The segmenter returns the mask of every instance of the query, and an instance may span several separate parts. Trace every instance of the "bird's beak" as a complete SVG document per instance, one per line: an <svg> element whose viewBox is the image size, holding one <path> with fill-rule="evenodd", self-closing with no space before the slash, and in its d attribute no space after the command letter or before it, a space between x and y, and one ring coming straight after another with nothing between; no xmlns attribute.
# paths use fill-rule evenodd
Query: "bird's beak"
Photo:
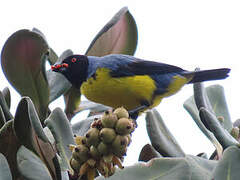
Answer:
<svg viewBox="0 0 240 180"><path fill-rule="evenodd" d="M51 70L55 72L62 72L66 71L67 67L68 69L68 64L64 63L62 64L56 64L51 66Z"/></svg>

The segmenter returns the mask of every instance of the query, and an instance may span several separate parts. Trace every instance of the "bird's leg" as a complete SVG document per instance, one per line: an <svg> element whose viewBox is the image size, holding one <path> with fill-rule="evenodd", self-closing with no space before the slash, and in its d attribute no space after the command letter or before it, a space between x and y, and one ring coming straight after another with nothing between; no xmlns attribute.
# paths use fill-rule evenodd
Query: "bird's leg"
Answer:
<svg viewBox="0 0 240 180"><path fill-rule="evenodd" d="M138 107L134 109L129 111L129 114L131 118L136 120L140 111L141 111L148 107L147 105L140 105L142 106L138 106Z"/></svg>
<svg viewBox="0 0 240 180"><path fill-rule="evenodd" d="M135 125L137 126L136 118L137 120L139 113L140 112L149 107L151 105L147 102L144 102L140 104L143 104L139 106L132 110L128 111L129 113L130 118L134 120Z"/></svg>

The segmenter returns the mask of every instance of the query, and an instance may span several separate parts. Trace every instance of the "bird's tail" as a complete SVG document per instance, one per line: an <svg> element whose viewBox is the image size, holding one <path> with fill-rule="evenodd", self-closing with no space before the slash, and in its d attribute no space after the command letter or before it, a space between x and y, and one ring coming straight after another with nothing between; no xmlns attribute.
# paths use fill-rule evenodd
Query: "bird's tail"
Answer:
<svg viewBox="0 0 240 180"><path fill-rule="evenodd" d="M193 83L206 81L213 80L217 80L224 79L228 77L228 73L230 72L230 69L226 68L223 68L219 69L205 70L186 72L183 73L183 76L188 77L191 79L188 83Z"/></svg>

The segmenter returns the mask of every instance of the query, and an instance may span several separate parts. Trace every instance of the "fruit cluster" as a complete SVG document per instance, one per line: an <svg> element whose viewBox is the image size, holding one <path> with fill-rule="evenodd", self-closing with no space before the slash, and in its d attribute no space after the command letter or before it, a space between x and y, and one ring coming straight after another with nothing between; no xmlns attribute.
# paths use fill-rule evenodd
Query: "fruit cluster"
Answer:
<svg viewBox="0 0 240 180"><path fill-rule="evenodd" d="M132 119L129 118L129 115L127 110L121 107L116 109L112 112L113 111L106 111L100 119L95 119L87 133L83 136L76 136L75 139L76 145L70 145L69 147L72 152L72 157L70 161L70 165L74 171L74 174L78 174L78 176L86 175L88 180L94 179L97 172L101 174L106 177L113 175L115 171L115 165L122 169L123 168L122 164L123 158L126 154L127 148L131 141L131 134L135 128L135 124Z"/></svg>

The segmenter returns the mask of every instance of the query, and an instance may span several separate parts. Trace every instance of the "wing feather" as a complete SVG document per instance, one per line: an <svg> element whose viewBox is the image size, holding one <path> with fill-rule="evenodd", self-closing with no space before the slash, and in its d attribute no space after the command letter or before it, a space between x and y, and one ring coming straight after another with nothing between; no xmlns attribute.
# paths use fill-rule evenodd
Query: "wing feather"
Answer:
<svg viewBox="0 0 240 180"><path fill-rule="evenodd" d="M139 59L132 56L124 55L109 55L105 60L106 56L104 58L103 62L104 62L108 65L111 70L111 76L114 77L121 77L137 75L157 75L155 74L161 75L171 73L180 73L184 71L183 69L176 66L158 62L150 61Z"/></svg>

